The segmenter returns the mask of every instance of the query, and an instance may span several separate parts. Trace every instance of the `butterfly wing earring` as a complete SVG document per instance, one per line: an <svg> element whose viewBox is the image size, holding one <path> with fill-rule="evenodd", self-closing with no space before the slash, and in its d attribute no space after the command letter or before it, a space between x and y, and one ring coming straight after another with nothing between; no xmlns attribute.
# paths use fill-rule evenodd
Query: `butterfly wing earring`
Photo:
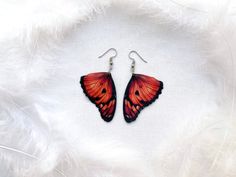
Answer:
<svg viewBox="0 0 236 177"><path fill-rule="evenodd" d="M132 51L129 53L129 57L132 61L131 69L132 73L132 76L127 86L124 97L123 102L123 112L125 120L129 123L135 121L142 109L143 109L155 101L159 96L160 95L163 88L163 82L158 80L153 77L141 74L135 74L135 59L131 57L131 54L134 53L139 56L139 57L143 62L147 63L136 51Z"/></svg>
<svg viewBox="0 0 236 177"><path fill-rule="evenodd" d="M104 121L109 122L113 119L116 107L116 92L114 82L112 78L111 72L113 64L113 59L117 56L117 52L115 48L110 48L110 49L100 56L98 57L100 58L107 54L107 53L112 50L116 53L115 54L114 56L110 57L109 64L109 71L107 72L101 72L91 73L87 75L81 77L80 81L82 89L91 102L95 104L99 111L101 116Z"/></svg>

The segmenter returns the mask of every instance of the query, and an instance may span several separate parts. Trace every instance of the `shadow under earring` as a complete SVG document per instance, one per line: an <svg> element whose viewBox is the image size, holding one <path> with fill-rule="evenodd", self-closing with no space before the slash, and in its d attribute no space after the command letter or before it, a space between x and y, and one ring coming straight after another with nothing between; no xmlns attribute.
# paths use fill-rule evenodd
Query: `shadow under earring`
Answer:
<svg viewBox="0 0 236 177"><path fill-rule="evenodd" d="M132 73L132 76L127 86L124 97L123 102L123 112L125 120L129 123L135 121L142 109L143 109L155 101L159 96L160 95L163 88L163 82L158 80L153 77L141 74L136 74L134 73L135 69L135 59L130 56L133 52L134 53L139 56L142 61L146 63L147 63L136 51L132 51L129 53L129 57L132 61L131 69Z"/></svg>
<svg viewBox="0 0 236 177"><path fill-rule="evenodd" d="M109 122L113 119L116 107L116 91L113 79L112 78L111 72L113 63L113 57L114 59L117 55L117 51L113 48L111 48L99 57L100 58L104 56L107 53L112 50L116 53L114 56L110 57L109 64L109 71L107 72L101 72L91 73L87 75L81 77L80 82L82 88L85 94L89 99L92 103L94 103L99 110L101 116L104 121Z"/></svg>

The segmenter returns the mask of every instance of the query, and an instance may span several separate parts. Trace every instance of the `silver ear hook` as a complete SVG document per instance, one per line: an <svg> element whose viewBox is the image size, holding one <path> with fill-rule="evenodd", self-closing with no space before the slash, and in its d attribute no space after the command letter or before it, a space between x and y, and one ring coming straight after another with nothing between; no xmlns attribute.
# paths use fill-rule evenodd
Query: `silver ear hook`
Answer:
<svg viewBox="0 0 236 177"><path fill-rule="evenodd" d="M132 60L131 68L131 72L134 73L135 71L135 59L131 57L131 54L134 53L144 62L147 63L147 61L142 58L136 51L132 50L133 51L130 51L128 56L130 60Z"/></svg>
<svg viewBox="0 0 236 177"><path fill-rule="evenodd" d="M113 60L117 55L118 54L116 49L112 48L109 49L104 53L100 56L97 58L101 58L106 55L109 51L113 50L115 53L115 55L110 57L109 60L109 73L111 71L113 67L112 68L113 64Z"/></svg>

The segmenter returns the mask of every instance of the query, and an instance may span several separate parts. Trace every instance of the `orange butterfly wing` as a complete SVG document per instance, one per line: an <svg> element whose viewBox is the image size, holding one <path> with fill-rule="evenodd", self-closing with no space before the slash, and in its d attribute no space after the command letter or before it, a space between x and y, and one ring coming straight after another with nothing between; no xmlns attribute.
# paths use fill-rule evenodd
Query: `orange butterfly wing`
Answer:
<svg viewBox="0 0 236 177"><path fill-rule="evenodd" d="M123 103L123 113L126 121L129 122L135 121L142 109L144 108L156 100L161 93L162 89L163 89L163 85L162 81L160 81L152 77L140 74L133 74L126 89L124 98Z"/></svg>
<svg viewBox="0 0 236 177"><path fill-rule="evenodd" d="M80 83L83 90L86 95L90 100L91 102L95 104L99 111L103 120L108 122L111 121L114 116L115 111L116 107L116 92L114 83L111 74L107 72L100 72L96 73L92 73L81 77Z"/></svg>

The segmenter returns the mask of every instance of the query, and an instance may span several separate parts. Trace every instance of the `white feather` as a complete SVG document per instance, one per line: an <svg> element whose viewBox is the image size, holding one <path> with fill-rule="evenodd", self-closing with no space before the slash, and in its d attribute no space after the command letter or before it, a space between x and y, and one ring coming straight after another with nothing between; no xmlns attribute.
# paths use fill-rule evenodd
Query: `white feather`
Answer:
<svg viewBox="0 0 236 177"><path fill-rule="evenodd" d="M127 1L95 0L59 0L9 1L1 0L0 5L0 149L0 177L51 177L56 176L71 177L76 176L87 177L122 177L126 176L139 177L154 177L158 176L173 177L220 177L224 176L235 177L236 153L236 124L235 120L236 64L235 60L236 52L236 5L234 1L187 0L131 0ZM127 82L130 76L129 69L130 62L127 58L128 51L135 49L149 62L145 65L137 60L137 72L155 76L164 81L164 89L160 98L149 108L145 108L134 124L128 125L124 122L122 114L122 99ZM83 94L78 82L80 76L91 72L106 71L108 63L105 58L101 61L95 58L110 47L117 47L119 54L114 61L113 77L116 85L118 99L116 114L112 123L107 124L101 120L95 106L90 103Z"/></svg>

